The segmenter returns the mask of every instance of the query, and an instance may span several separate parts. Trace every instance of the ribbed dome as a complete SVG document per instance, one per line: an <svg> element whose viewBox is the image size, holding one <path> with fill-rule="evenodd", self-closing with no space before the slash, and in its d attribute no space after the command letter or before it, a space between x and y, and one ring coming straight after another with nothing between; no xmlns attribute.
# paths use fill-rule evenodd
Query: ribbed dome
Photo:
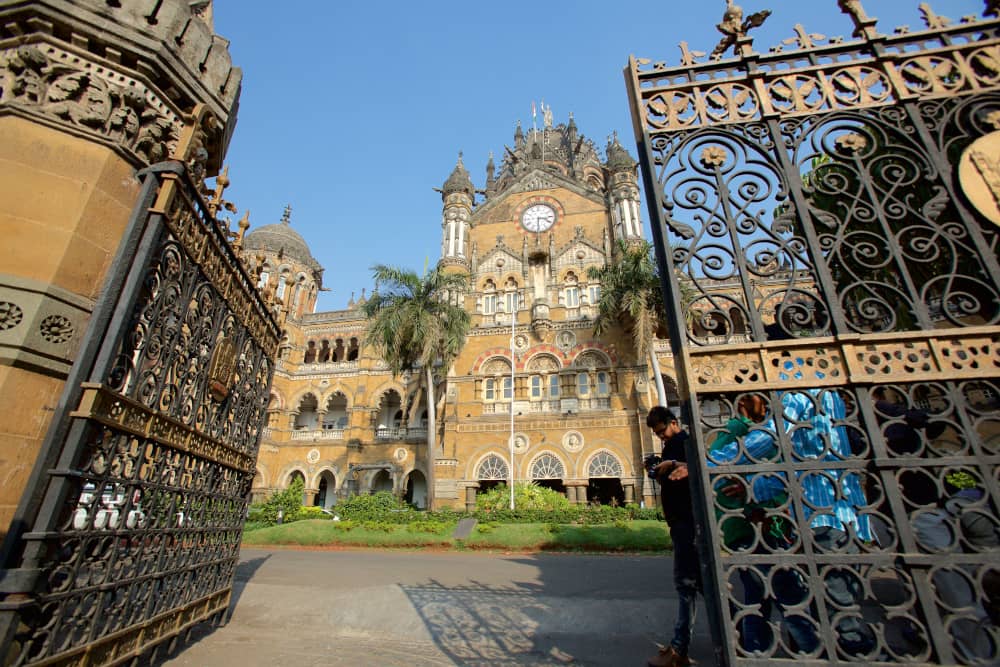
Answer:
<svg viewBox="0 0 1000 667"><path fill-rule="evenodd" d="M609 143L606 149L608 168L613 171L617 171L630 170L634 169L637 163L634 161L625 148L620 144L616 132L613 141Z"/></svg>
<svg viewBox="0 0 1000 667"><path fill-rule="evenodd" d="M297 260L314 269L322 269L321 265L313 258L307 244L301 235L291 228L289 221L288 208L281 222L263 226L248 233L243 242L244 248L251 250L263 250L281 254Z"/></svg>
<svg viewBox="0 0 1000 667"><path fill-rule="evenodd" d="M452 173L443 185L442 189L444 196L456 192L463 192L467 194L471 197L475 197L475 191L470 176L463 163L461 154L460 152L457 163Z"/></svg>

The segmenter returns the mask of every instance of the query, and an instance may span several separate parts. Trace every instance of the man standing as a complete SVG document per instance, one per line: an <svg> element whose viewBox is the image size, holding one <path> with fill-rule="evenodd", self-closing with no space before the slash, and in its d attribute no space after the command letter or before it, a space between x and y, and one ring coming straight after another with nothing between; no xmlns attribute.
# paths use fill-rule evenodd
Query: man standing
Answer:
<svg viewBox="0 0 1000 667"><path fill-rule="evenodd" d="M663 513L669 527L674 553L674 585L679 599L678 614L671 643L648 661L649 667L683 667L691 664L688 654L696 612L696 596L701 590L699 561L695 545L695 528L689 484L685 449L688 433L682 430L675 415L666 407L654 406L647 415L647 425L662 442L661 456L663 460L650 470L650 475L660 483Z"/></svg>

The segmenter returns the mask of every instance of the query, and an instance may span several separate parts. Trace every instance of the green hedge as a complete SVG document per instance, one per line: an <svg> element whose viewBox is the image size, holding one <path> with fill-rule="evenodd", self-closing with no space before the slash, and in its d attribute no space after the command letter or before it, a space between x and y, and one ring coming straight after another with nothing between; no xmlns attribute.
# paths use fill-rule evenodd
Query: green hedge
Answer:
<svg viewBox="0 0 1000 667"><path fill-rule="evenodd" d="M394 525L428 522L428 526L452 526L463 518L474 517L481 524L532 523L597 525L636 520L663 520L660 508L641 508L635 504L618 507L609 506L573 505L560 493L527 483L522 489L515 487L515 511L509 511L509 491L502 485L480 495L474 512L446 509L429 512L416 510L389 492L380 492L370 495L357 495L339 503L334 509L339 518L355 525L367 522ZM330 519L319 507L301 507L301 485L293 485L288 489L275 493L263 503L251 507L247 524L256 527L276 524L277 509L284 509L284 523L305 519Z"/></svg>

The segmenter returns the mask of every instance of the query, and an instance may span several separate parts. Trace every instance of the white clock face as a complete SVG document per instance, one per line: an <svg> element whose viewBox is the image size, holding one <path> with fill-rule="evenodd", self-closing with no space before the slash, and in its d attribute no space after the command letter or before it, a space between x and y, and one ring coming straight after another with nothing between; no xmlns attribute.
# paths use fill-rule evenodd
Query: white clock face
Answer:
<svg viewBox="0 0 1000 667"><path fill-rule="evenodd" d="M542 232L547 230L552 227L556 220L556 213L554 209L548 205L539 203L529 207L522 213L521 220L523 227L529 231L536 232Z"/></svg>

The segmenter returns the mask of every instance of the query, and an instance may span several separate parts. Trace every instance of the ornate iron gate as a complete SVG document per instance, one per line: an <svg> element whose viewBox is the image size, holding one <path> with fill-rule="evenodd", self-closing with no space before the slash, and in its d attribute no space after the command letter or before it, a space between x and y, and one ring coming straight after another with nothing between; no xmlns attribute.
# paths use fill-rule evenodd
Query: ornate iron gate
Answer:
<svg viewBox="0 0 1000 667"><path fill-rule="evenodd" d="M1000 22L993 19L951 21L922 4L927 31L882 36L857 0L839 0L856 28L854 42L831 41L798 27L792 52L754 53L747 32L767 19L768 11L746 17L731 3L719 28L726 34L713 56L734 47L738 57L701 62L682 44L683 63L676 68L633 58L625 72L659 264L670 309L670 331L686 421L692 426L691 472L707 551L706 588L719 664L829 663L998 664L1000 601L1000 248Z"/></svg>
<svg viewBox="0 0 1000 667"><path fill-rule="evenodd" d="M278 328L229 243L227 231L207 208L183 163L169 161L144 170L141 195L54 418L38 465L4 550L0 628L5 665L90 665L137 664L143 654L208 619L222 620L229 603L278 339Z"/></svg>

